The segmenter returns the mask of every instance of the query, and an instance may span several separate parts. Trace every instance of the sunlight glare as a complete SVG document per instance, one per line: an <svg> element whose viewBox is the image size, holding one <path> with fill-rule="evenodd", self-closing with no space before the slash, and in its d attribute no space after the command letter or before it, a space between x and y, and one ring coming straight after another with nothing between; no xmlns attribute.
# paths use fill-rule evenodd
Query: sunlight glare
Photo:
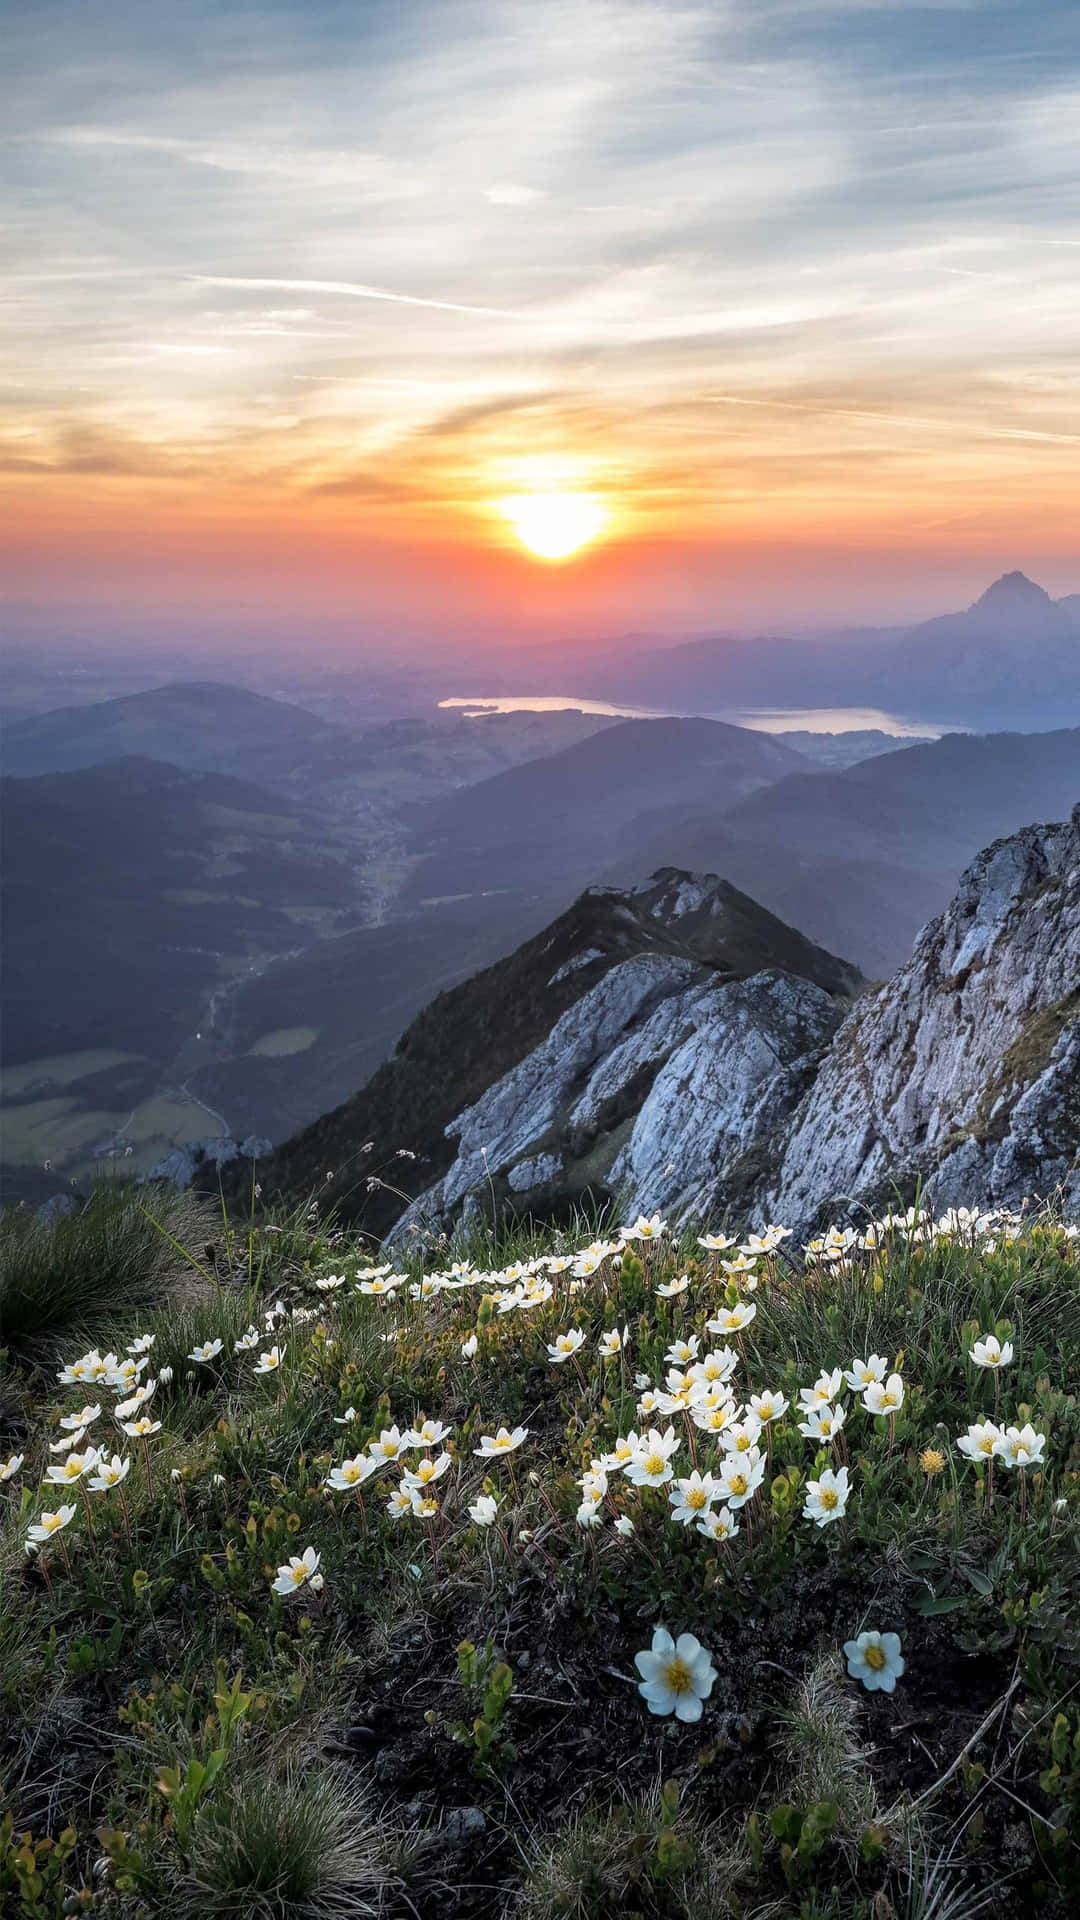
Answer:
<svg viewBox="0 0 1080 1920"><path fill-rule="evenodd" d="M609 519L608 510L590 494L567 492L546 492L511 496L500 503L500 510L511 523L520 542L537 557L548 560L561 560L569 557L596 538Z"/></svg>

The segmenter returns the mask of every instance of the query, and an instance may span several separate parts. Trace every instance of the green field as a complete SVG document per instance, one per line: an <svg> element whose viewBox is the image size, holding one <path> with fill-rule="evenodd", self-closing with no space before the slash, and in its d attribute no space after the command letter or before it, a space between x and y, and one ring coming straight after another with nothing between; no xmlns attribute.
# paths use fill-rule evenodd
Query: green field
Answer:
<svg viewBox="0 0 1080 1920"><path fill-rule="evenodd" d="M305 1051L314 1044L319 1034L319 1029L311 1026L297 1026L290 1028L283 1028L265 1034L258 1039L249 1050L251 1054L263 1057L284 1057Z"/></svg>

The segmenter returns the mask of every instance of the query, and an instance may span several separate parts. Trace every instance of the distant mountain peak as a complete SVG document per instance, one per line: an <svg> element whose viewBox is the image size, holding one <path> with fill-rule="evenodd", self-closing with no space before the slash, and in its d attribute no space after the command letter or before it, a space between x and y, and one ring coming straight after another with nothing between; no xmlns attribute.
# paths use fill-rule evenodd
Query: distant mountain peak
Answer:
<svg viewBox="0 0 1080 1920"><path fill-rule="evenodd" d="M1007 611L1052 604L1048 593L1019 570L1012 570L998 577L974 604L972 610L983 609Z"/></svg>

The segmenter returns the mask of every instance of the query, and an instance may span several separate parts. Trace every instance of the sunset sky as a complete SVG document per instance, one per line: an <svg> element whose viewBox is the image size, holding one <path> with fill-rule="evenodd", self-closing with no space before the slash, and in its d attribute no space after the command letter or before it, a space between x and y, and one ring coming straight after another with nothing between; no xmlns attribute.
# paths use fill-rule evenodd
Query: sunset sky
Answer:
<svg viewBox="0 0 1080 1920"><path fill-rule="evenodd" d="M255 614L297 635L349 621L364 635L597 633L914 615L964 603L1004 567L1024 566L1054 592L1080 589L1076 534L1080 433L1080 19L1074 0L944 0L925 6L870 0L724 0L655 6L648 0L297 0L275 5L7 0L1 232L6 257L0 426L0 550L8 602L48 609L59 634L90 607L145 626ZM561 563L528 555L509 503L539 494L585 501L596 538Z"/></svg>

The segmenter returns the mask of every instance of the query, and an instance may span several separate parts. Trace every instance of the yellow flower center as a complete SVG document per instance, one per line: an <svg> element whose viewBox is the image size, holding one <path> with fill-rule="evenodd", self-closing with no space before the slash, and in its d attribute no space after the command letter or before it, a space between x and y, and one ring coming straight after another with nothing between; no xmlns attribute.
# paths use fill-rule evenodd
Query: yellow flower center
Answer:
<svg viewBox="0 0 1080 1920"><path fill-rule="evenodd" d="M301 1564L291 1568L291 1576L293 1581L296 1586L303 1584L307 1577L307 1569L305 1565Z"/></svg>
<svg viewBox="0 0 1080 1920"><path fill-rule="evenodd" d="M738 1496L744 1494L747 1490L748 1484L746 1476L740 1473L731 1476L729 1480L729 1487L731 1491Z"/></svg>
<svg viewBox="0 0 1080 1920"><path fill-rule="evenodd" d="M989 1457L993 1454L994 1442L990 1436L984 1436L978 1443L979 1451Z"/></svg>
<svg viewBox="0 0 1080 1920"><path fill-rule="evenodd" d="M645 1466L646 1473L654 1476L662 1473L667 1465L666 1457L661 1453L653 1452L646 1457Z"/></svg>
<svg viewBox="0 0 1080 1920"><path fill-rule="evenodd" d="M707 1496L702 1488L691 1488L686 1495L686 1505L697 1512L707 1505Z"/></svg>
<svg viewBox="0 0 1080 1920"><path fill-rule="evenodd" d="M682 1695L692 1691L692 1677L689 1666L677 1655L669 1661L663 1672L665 1683L671 1692L677 1695Z"/></svg>
<svg viewBox="0 0 1080 1920"><path fill-rule="evenodd" d="M820 1503L823 1508L830 1511L834 1510L838 1504L838 1496L835 1490L830 1488L822 1491L820 1495Z"/></svg>
<svg viewBox="0 0 1080 1920"><path fill-rule="evenodd" d="M864 1661L873 1671L880 1671L886 1666L886 1657L880 1646L872 1644L864 1648Z"/></svg>

